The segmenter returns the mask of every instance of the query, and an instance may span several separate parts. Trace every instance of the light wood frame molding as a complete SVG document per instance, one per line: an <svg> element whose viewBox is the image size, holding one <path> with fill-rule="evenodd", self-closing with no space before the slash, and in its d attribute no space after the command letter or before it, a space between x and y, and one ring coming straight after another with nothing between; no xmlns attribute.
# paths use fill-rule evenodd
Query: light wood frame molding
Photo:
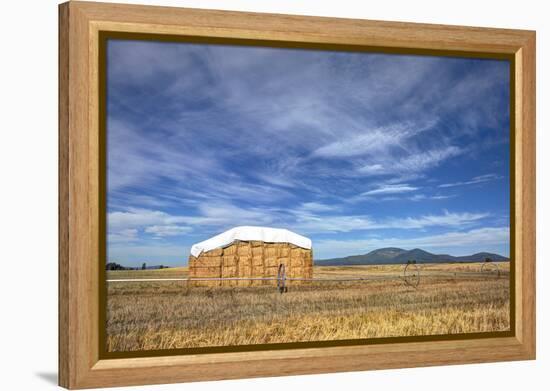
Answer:
<svg viewBox="0 0 550 391"><path fill-rule="evenodd" d="M535 359L535 50L535 31L470 27L236 12L70 1L59 6L59 384L69 389L303 374L530 359ZM515 64L511 90L515 104L510 116L515 132L515 143L512 156L515 160L514 204L511 210L515 217L512 254L515 260L515 286L512 290L515 303L515 329L510 337L399 343L243 352L217 353L155 357L101 359L99 352L99 280L99 173L104 167L99 155L98 46L100 31L129 32L322 44L355 45L375 50L383 48L415 52L445 51L461 53L500 54L510 56Z"/></svg>

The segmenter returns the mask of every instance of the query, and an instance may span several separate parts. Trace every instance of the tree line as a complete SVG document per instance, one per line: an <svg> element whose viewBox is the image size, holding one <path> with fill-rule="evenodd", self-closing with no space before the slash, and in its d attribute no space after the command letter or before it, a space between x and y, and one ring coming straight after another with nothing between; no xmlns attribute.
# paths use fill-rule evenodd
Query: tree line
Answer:
<svg viewBox="0 0 550 391"><path fill-rule="evenodd" d="M123 270L145 270L148 268L146 262L145 264L144 262L141 267L127 267L122 265L115 262L108 262L106 265L106 270L110 271ZM159 266L155 266L149 267L151 269L160 269L169 268L168 266L160 265Z"/></svg>

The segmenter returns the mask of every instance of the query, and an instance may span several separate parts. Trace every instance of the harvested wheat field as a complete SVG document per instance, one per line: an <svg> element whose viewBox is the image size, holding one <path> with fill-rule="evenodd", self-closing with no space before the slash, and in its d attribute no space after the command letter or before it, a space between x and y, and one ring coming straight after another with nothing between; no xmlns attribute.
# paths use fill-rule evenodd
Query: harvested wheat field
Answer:
<svg viewBox="0 0 550 391"><path fill-rule="evenodd" d="M417 288L409 286L401 278L354 282L339 282L329 281L290 286L288 293L279 294L274 286L242 287L190 287L185 281L143 282L116 282L108 284L107 315L107 351L128 351L332 340L345 339L503 331L510 329L509 311L509 263L499 263L500 274L480 274L481 263L453 264L433 264L421 266L421 281ZM362 266L314 267L314 278L337 278L398 275L404 270L402 265ZM187 276L187 268L135 271L108 271L108 279L145 278L174 278Z"/></svg>

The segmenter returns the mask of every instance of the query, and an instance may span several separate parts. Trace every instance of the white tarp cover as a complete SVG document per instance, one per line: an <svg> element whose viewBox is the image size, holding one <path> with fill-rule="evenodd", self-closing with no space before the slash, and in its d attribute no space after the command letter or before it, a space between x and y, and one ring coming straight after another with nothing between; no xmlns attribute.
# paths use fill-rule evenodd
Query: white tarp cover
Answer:
<svg viewBox="0 0 550 391"><path fill-rule="evenodd" d="M191 248L191 254L197 258L202 252L206 252L218 248L227 247L235 241L261 241L271 243L289 243L307 249L311 249L312 243L310 239L292 232L286 229L271 228L267 227L243 226L239 226L231 229L204 241L194 244Z"/></svg>

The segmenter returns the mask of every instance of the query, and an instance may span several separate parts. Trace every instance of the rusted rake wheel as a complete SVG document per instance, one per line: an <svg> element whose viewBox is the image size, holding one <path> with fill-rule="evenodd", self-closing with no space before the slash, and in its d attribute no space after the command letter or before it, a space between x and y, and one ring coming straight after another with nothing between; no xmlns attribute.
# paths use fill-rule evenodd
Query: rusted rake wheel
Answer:
<svg viewBox="0 0 550 391"><path fill-rule="evenodd" d="M404 270L403 271L403 278L406 284L414 288L418 287L418 286L420 282L420 269L416 263L414 262L408 262L405 266Z"/></svg>
<svg viewBox="0 0 550 391"><path fill-rule="evenodd" d="M487 276L487 278L496 278L496 279L500 278L500 269L498 265L498 264L490 262L485 262L481 267L481 273Z"/></svg>
<svg viewBox="0 0 550 391"><path fill-rule="evenodd" d="M286 285L286 273L285 266L284 264L280 264L278 269L277 282L277 288L280 294L284 293L288 291L288 287Z"/></svg>

